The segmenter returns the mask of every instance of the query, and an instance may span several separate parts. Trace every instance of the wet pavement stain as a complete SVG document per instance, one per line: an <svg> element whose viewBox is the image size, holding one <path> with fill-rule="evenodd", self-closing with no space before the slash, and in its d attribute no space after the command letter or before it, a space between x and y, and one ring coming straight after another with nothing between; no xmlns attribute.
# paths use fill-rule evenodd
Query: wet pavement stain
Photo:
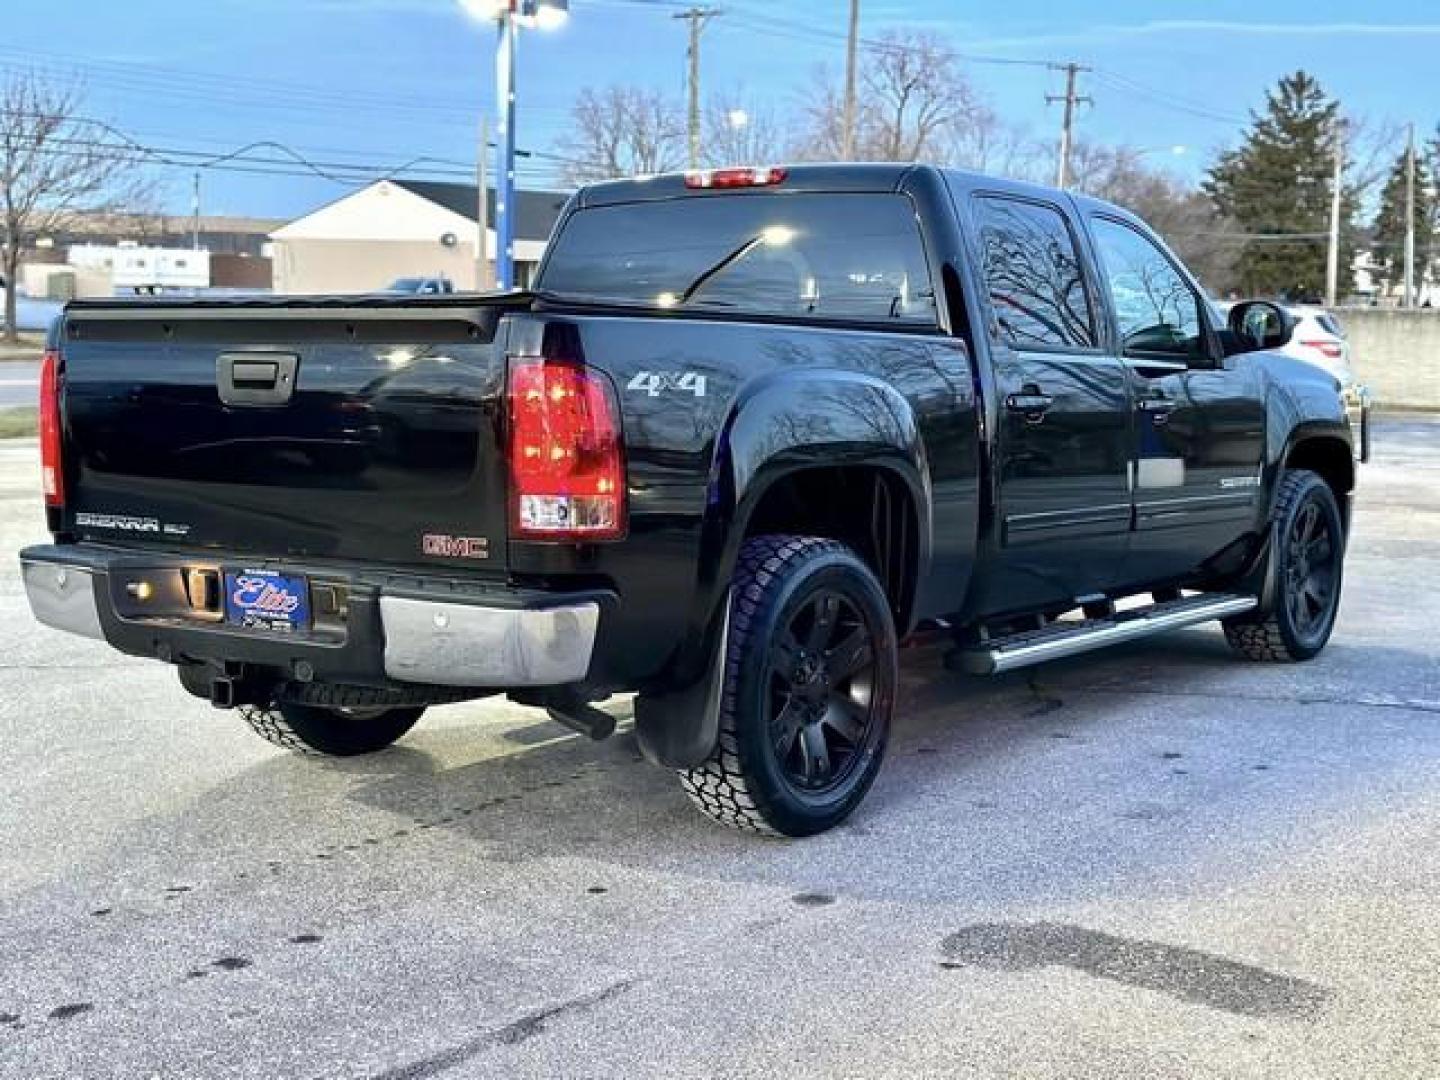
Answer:
<svg viewBox="0 0 1440 1080"><path fill-rule="evenodd" d="M1302 1020L1315 1018L1331 998L1333 992L1314 983L1197 950L1143 939L1128 938L1070 925L1050 923L1022 924L975 924L949 936L941 944L944 968L976 967L1017 972L1060 966L1129 986L1163 993L1180 1000L1238 1015Z"/></svg>
<svg viewBox="0 0 1440 1080"><path fill-rule="evenodd" d="M833 895L815 892L797 893L791 897L792 902L803 907L812 907L827 906L834 903L836 899Z"/></svg>
<svg viewBox="0 0 1440 1080"><path fill-rule="evenodd" d="M82 1002L58 1006L48 1014L51 1020L68 1020L92 1011L94 1007L92 1003Z"/></svg>

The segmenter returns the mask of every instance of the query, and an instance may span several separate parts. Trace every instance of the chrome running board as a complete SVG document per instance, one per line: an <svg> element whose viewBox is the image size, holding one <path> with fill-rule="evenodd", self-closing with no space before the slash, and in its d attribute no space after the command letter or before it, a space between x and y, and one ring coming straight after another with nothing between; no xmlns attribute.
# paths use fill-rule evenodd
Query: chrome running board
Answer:
<svg viewBox="0 0 1440 1080"><path fill-rule="evenodd" d="M1255 597L1230 594L1203 594L1120 612L1108 617L1074 622L1055 622L1041 629L995 637L957 649L947 660L948 665L972 674L996 674L1202 623L1245 613L1255 608L1259 602Z"/></svg>

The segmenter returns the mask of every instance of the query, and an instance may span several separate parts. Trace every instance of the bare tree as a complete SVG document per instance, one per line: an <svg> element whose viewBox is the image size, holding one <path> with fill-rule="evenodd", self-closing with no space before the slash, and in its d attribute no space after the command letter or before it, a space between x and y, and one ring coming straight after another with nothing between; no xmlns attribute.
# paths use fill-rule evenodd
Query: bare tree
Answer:
<svg viewBox="0 0 1440 1080"><path fill-rule="evenodd" d="M1045 182L1053 175L1054 169L1048 158L1050 144L1037 139L1025 128L1007 122L992 109L983 105L977 107L951 134L944 160L949 164L979 172L1034 182Z"/></svg>
<svg viewBox="0 0 1440 1080"><path fill-rule="evenodd" d="M582 91L572 108L571 131L557 142L558 150L572 160L561 169L564 180L574 184L668 171L679 167L685 159L686 130L679 109L653 90L616 84L599 90L588 88Z"/></svg>
<svg viewBox="0 0 1440 1080"><path fill-rule="evenodd" d="M704 115L703 157L709 167L768 164L785 158L786 141L772 110L761 104L733 94L713 98Z"/></svg>
<svg viewBox="0 0 1440 1080"><path fill-rule="evenodd" d="M860 98L857 104L855 154L858 159L894 161L946 161L956 135L986 113L950 46L933 34L908 30L890 30L865 48L860 75ZM807 159L841 160L844 152L844 108L842 92L829 72L821 67L805 108L809 120L795 151Z"/></svg>
<svg viewBox="0 0 1440 1080"><path fill-rule="evenodd" d="M862 77L863 97L866 103L861 130L864 145L880 160L911 161L935 157L942 152L946 136L980 109L978 101L950 46L934 34L912 31L887 31L871 49Z"/></svg>
<svg viewBox="0 0 1440 1080"><path fill-rule="evenodd" d="M79 209L101 209L122 203L144 185L135 179L136 150L115 140L106 129L78 115L83 98L76 87L57 85L32 72L11 75L0 87L0 245L0 270L5 280L5 341L16 342L16 298L24 249L39 236L62 227Z"/></svg>
<svg viewBox="0 0 1440 1080"><path fill-rule="evenodd" d="M1160 234L1204 284L1221 293L1234 286L1239 252L1238 225L1218 212L1209 198L1162 170L1148 165L1141 154L1132 148L1080 142L1072 150L1072 184L1076 190L1121 205L1143 219Z"/></svg>

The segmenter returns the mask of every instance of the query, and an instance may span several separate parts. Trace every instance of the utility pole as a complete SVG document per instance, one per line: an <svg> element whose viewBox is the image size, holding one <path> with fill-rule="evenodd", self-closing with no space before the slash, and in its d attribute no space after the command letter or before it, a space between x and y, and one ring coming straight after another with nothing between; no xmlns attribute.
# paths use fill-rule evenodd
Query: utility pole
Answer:
<svg viewBox="0 0 1440 1080"><path fill-rule="evenodd" d="M688 84L689 93L688 116L689 168L696 169L700 168L701 154L701 122L699 82L700 74L700 38L705 27L711 19L721 14L720 9L696 6L675 14L674 18L688 20L690 24L688 56L689 67Z"/></svg>
<svg viewBox="0 0 1440 1080"><path fill-rule="evenodd" d="M201 178L199 170L193 171L192 202L192 251L200 251L200 220L201 198Z"/></svg>
<svg viewBox="0 0 1440 1080"><path fill-rule="evenodd" d="M1338 301L1340 232L1342 201L1343 175L1345 162L1345 136L1346 122L1342 117L1336 116L1333 134L1334 164L1332 186L1326 276L1326 307L1334 308Z"/></svg>
<svg viewBox="0 0 1440 1080"><path fill-rule="evenodd" d="M1071 62L1061 65L1051 65L1054 70L1063 70L1066 74L1066 89L1063 96L1047 95L1047 103L1063 102L1064 106L1057 172L1056 187L1063 189L1068 186L1070 179L1070 161L1073 144L1074 111L1078 104L1093 104L1093 98L1077 95L1077 79L1080 73L1091 71L1089 67Z"/></svg>
<svg viewBox="0 0 1440 1080"><path fill-rule="evenodd" d="M489 125L487 117L482 113L480 121L477 160L477 182L478 198L476 259L477 263L476 284L478 292L493 290L495 283L487 251L489 207L487 160L489 149Z"/></svg>
<svg viewBox="0 0 1440 1080"><path fill-rule="evenodd" d="M850 9L842 122L842 159L847 162L855 158L856 127L856 90L860 0L850 0Z"/></svg>
<svg viewBox="0 0 1440 1080"><path fill-rule="evenodd" d="M1406 216L1404 284L1404 307L1411 308L1415 307L1415 258L1416 252L1415 207L1415 173L1416 169L1414 127L1413 122L1409 125L1407 147L1406 201Z"/></svg>

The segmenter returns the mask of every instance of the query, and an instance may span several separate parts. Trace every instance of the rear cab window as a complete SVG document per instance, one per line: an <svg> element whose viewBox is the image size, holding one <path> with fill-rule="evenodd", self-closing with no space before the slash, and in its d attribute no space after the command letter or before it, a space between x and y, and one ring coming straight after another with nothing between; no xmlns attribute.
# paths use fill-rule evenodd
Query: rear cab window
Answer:
<svg viewBox="0 0 1440 1080"><path fill-rule="evenodd" d="M777 194L712 195L596 206L575 211L562 225L535 288L576 300L617 303L659 309L728 312L795 319L936 328L936 299L914 206L906 196L898 194Z"/></svg>
<svg viewBox="0 0 1440 1080"><path fill-rule="evenodd" d="M983 196L976 200L979 236L986 287L1001 339L1018 350L1087 350L1097 346L1094 319L1075 238L1062 212L1050 206L1005 197Z"/></svg>

